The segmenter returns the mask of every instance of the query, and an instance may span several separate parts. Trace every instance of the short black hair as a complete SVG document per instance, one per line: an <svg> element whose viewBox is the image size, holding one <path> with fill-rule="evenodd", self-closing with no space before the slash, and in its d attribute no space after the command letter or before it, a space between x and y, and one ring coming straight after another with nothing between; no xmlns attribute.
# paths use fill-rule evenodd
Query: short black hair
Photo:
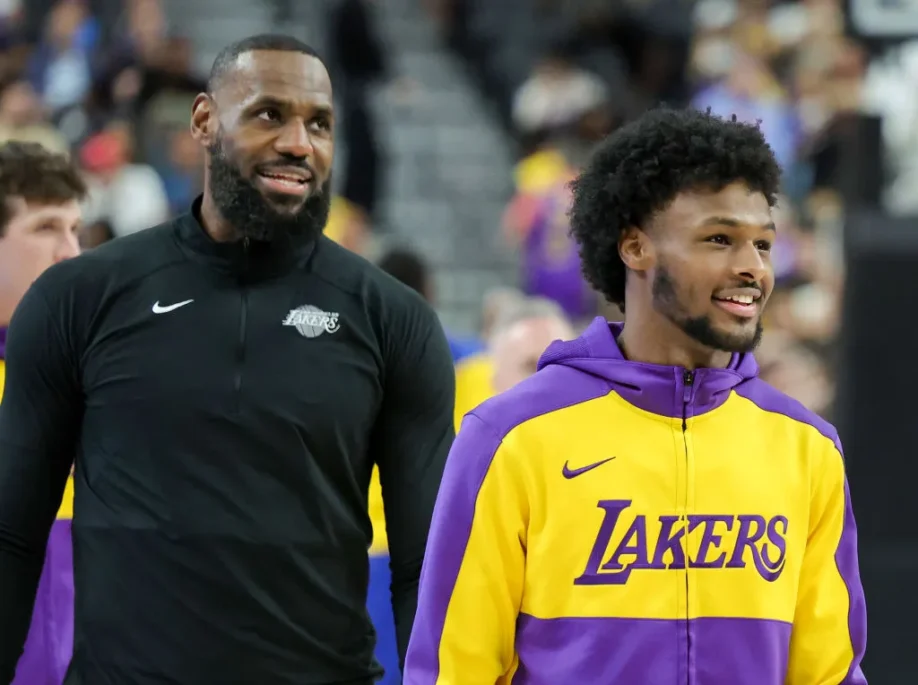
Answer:
<svg viewBox="0 0 918 685"><path fill-rule="evenodd" d="M381 269L421 295L427 299L430 274L427 263L416 253L406 248L392 248L378 260L378 265Z"/></svg>
<svg viewBox="0 0 918 685"><path fill-rule="evenodd" d="M679 193L697 189L719 190L736 181L745 183L750 189L764 194L770 206L775 206L780 186L781 170L759 127L697 110L661 108L651 111L614 132L597 147L590 161L572 185L573 201L570 216L571 234L578 244L584 274L590 284L610 302L624 306L626 268L620 257L618 244L621 234L630 227L643 227L657 213L665 209Z"/></svg>
<svg viewBox="0 0 918 685"><path fill-rule="evenodd" d="M30 203L63 204L75 200L79 202L85 199L88 189L77 167L68 156L50 151L39 144L32 142L11 141L0 145L0 237L4 234L13 212L10 202L17 198Z"/></svg>
<svg viewBox="0 0 918 685"><path fill-rule="evenodd" d="M207 89L209 93L214 93L225 76L232 71L239 56L254 51L278 51L297 52L322 60L317 51L306 43L294 37L282 34L259 34L239 40L224 47L217 56L212 66L207 82Z"/></svg>

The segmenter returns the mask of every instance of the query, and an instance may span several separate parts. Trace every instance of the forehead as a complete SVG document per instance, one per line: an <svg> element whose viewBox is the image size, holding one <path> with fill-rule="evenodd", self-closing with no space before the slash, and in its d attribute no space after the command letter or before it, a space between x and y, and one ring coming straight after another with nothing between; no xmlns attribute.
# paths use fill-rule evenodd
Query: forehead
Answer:
<svg viewBox="0 0 918 685"><path fill-rule="evenodd" d="M745 183L738 182L729 185L718 191L695 190L683 192L677 195L672 202L660 215L656 223L681 227L700 225L713 218L724 218L741 225L766 227L772 223L771 210L764 194L750 189Z"/></svg>
<svg viewBox="0 0 918 685"><path fill-rule="evenodd" d="M79 221L81 216L81 209L79 204L75 199L62 203L36 201L27 201L21 198L15 198L7 202L10 213L10 219L8 223L8 228L17 225L29 225L48 222L57 222L67 224L73 224Z"/></svg>
<svg viewBox="0 0 918 685"><path fill-rule="evenodd" d="M308 104L314 106L331 107L333 97L330 77L323 63L316 57L293 51L253 51L239 55L232 72L221 89L219 97L244 106L263 97L298 104Z"/></svg>

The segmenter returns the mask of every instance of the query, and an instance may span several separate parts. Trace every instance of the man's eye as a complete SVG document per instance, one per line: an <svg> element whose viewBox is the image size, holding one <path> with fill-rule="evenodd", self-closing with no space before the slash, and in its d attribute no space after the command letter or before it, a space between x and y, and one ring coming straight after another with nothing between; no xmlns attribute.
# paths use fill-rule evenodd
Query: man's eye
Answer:
<svg viewBox="0 0 918 685"><path fill-rule="evenodd" d="M773 246L771 242L766 240L756 242L756 246L758 250L765 252L770 252Z"/></svg>
<svg viewBox="0 0 918 685"><path fill-rule="evenodd" d="M718 244L724 245L729 244L729 240L727 236L721 234L719 235L712 236L707 239L708 242L712 242Z"/></svg>
<svg viewBox="0 0 918 685"><path fill-rule="evenodd" d="M271 108L260 110L257 116L260 119L272 122L280 120L280 116L279 112L275 109Z"/></svg>

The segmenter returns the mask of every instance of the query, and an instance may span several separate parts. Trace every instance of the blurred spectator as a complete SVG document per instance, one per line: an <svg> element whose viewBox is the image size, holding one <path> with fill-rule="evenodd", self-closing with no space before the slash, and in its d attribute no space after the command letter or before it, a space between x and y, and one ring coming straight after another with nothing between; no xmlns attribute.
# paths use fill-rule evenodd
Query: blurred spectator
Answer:
<svg viewBox="0 0 918 685"><path fill-rule="evenodd" d="M168 198L161 178L152 166L133 162L133 138L129 125L124 122L110 124L106 131L89 139L80 150L80 161L88 173L89 194L84 211L86 221L93 222L103 217L109 221L116 236L121 236L154 226L167 220L170 215Z"/></svg>
<svg viewBox="0 0 918 685"><path fill-rule="evenodd" d="M520 251L522 289L528 295L548 298L560 305L567 316L578 324L585 323L597 313L599 298L587 283L581 272L581 264L577 246L570 236L568 216L571 200L569 184L586 158L588 151L579 139L554 142L554 150L557 155L553 181L549 184L546 176L544 188L541 183L532 183L531 190L519 189L504 216L504 229L507 240Z"/></svg>
<svg viewBox="0 0 918 685"><path fill-rule="evenodd" d="M43 107L31 84L25 80L16 80L4 86L0 92L0 143L14 140L22 142L35 142L52 151L61 153L70 152L67 142L46 118Z"/></svg>
<svg viewBox="0 0 918 685"><path fill-rule="evenodd" d="M59 0L50 13L42 39L33 53L29 63L29 79L47 107L55 114L80 103L90 89L92 81L91 64L91 54L96 42L98 27L87 11L85 3L81 0Z"/></svg>
<svg viewBox="0 0 918 685"><path fill-rule="evenodd" d="M195 142L186 126L181 127L172 127L166 130L165 138L168 142L169 157L160 164L158 170L162 178L171 212L178 213L186 210L192 203L195 197L202 192L202 177L203 156L200 146Z"/></svg>
<svg viewBox="0 0 918 685"><path fill-rule="evenodd" d="M342 194L353 210L351 232L355 233L361 228L366 228L376 209L383 170L375 119L369 104L370 89L388 75L385 52L369 7L369 0L338 0L332 6L330 21L330 55L332 67L335 71L336 97L340 102L341 110L337 117L343 124L343 142L346 158L344 164L346 174Z"/></svg>
<svg viewBox="0 0 918 685"><path fill-rule="evenodd" d="M522 85L514 96L513 119L518 131L526 135L548 130L556 130L571 126L587 114L605 108L609 99L609 92L601 79L587 71L572 64L562 52L553 52L537 64L531 75Z"/></svg>
<svg viewBox="0 0 918 685"><path fill-rule="evenodd" d="M575 336L574 331L561 309L549 300L542 298L531 298L518 308L510 309L499 319L489 342L489 349L494 365L492 384L495 394L505 392L537 371L539 358L554 340L572 340Z"/></svg>
<svg viewBox="0 0 918 685"><path fill-rule="evenodd" d="M573 328L561 308L553 301L543 298L506 299L488 331L486 351L461 360L456 367L455 427L459 430L464 415L489 398L507 389L535 371L535 366L539 357L553 340L574 338Z"/></svg>
<svg viewBox="0 0 918 685"><path fill-rule="evenodd" d="M731 66L725 78L705 88L692 98L692 106L702 110L710 109L713 113L726 117L735 116L740 120L749 123L759 122L767 141L772 148L782 169L787 170L792 167L799 143L799 124L793 107L777 80L764 63L758 58L734 48L730 57Z"/></svg>
<svg viewBox="0 0 918 685"><path fill-rule="evenodd" d="M362 208L339 195L335 195L332 199L328 220L324 233L331 239L350 250L359 254L365 254L369 236L369 217Z"/></svg>
<svg viewBox="0 0 918 685"><path fill-rule="evenodd" d="M491 336L498 320L508 309L516 306L525 299L525 295L518 288L505 287L493 288L485 293L482 303L482 313L480 330L481 340L488 340Z"/></svg>
<svg viewBox="0 0 918 685"><path fill-rule="evenodd" d="M428 265L418 254L406 249L392 249L381 258L378 263L380 268L422 296L426 301L435 306L436 302L435 286L432 274ZM452 335L447 332L447 337L453 357L454 362L458 362L464 358L480 352L483 348L481 341L475 338Z"/></svg>
<svg viewBox="0 0 918 685"><path fill-rule="evenodd" d="M114 239L115 235L110 223L103 219L100 219L92 223L83 226L79 235L79 240L81 248L85 250L91 249Z"/></svg>

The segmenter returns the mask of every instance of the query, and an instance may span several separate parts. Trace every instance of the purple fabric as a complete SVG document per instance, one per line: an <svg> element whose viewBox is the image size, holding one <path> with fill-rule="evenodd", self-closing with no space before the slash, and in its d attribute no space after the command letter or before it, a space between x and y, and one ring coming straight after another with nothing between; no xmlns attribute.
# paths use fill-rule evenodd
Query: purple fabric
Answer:
<svg viewBox="0 0 918 685"><path fill-rule="evenodd" d="M752 354L735 354L726 369L705 368L695 370L692 387L684 385L683 368L632 362L626 360L615 339L622 329L622 324L610 323L598 316L577 340L571 341L556 341L545 352L539 362L539 370L558 364L605 380L609 390L613 390L631 404L652 413L672 417L689 417L699 415L718 407L729 397L731 391L743 382L756 377L759 369Z"/></svg>
<svg viewBox="0 0 918 685"><path fill-rule="evenodd" d="M597 300L583 277L577 245L569 236L569 223L567 217L567 209L570 193L565 185L560 187L545 197L524 243L523 256L524 291L529 295L545 297L558 303L571 319L581 319L595 313Z"/></svg>
<svg viewBox="0 0 918 685"><path fill-rule="evenodd" d="M7 334L7 328L3 326L0 330L0 359L5 359L5 350Z"/></svg>
<svg viewBox="0 0 918 685"><path fill-rule="evenodd" d="M860 685L867 682L860 667L866 648L866 602L860 578L857 554L857 533L847 480L845 484L845 518L842 532L835 558L839 573L843 579L849 595L848 629L855 655L846 678L840 685ZM832 440L839 452L839 458L843 458L843 451L836 429L830 424L804 407L798 402L781 393L760 379L756 379L737 388L737 394L749 400L764 411L779 413L797 421L811 425L825 437Z"/></svg>
<svg viewBox="0 0 918 685"><path fill-rule="evenodd" d="M752 355L735 354L726 369L697 369L691 387L683 383L684 368L627 362L615 340L622 327L597 318L577 340L554 343L541 357L538 373L509 391L490 399L468 414L449 457L439 493L422 574L418 611L406 662L406 685L425 685L436 682L439 674L439 648L449 602L458 576L471 527L479 491L502 439L517 425L538 416L613 393L651 413L673 417L701 415L724 403L733 390L762 408L814 426L840 448L834 428L757 378L758 368ZM782 685L786 673L790 625L782 622L735 618L707 618L677 621L626 619L538 619L520 616L516 644L521 664L513 682L527 685L564 682L607 683L695 682L706 685ZM866 611L857 568L855 527L850 505L846 500L846 520L835 561L850 593L849 627L855 656L847 679L840 685L861 685L866 682L859 666L866 644Z"/></svg>
<svg viewBox="0 0 918 685"><path fill-rule="evenodd" d="M577 373L560 366L553 366L542 371L519 385L511 392L494 397L467 415L450 452L437 500L420 580L421 592L405 666L405 685L436 683L439 672L438 647L444 628L449 599L453 592L470 534L474 510L479 490L502 438L514 426L534 417L603 396L609 392L609 385L601 379ZM486 425L476 415L483 410L496 424ZM429 559L436 560L436 573L430 574Z"/></svg>
<svg viewBox="0 0 918 685"><path fill-rule="evenodd" d="M60 685L63 681L72 656L74 619L74 586L71 529L71 522L68 518L54 521L47 548L46 558L35 602L32 621L23 656L19 660L16 675L12 685Z"/></svg>
<svg viewBox="0 0 918 685"><path fill-rule="evenodd" d="M735 618L703 618L688 620L639 619L627 618L574 618L540 619L524 614L519 617L517 628L519 667L512 681L513 685L555 685L559 683L621 683L625 684L660 683L697 683L701 685L782 685L785 680L791 624L778 621ZM684 648L686 634L691 636L692 647L691 676L686 672L690 662Z"/></svg>

